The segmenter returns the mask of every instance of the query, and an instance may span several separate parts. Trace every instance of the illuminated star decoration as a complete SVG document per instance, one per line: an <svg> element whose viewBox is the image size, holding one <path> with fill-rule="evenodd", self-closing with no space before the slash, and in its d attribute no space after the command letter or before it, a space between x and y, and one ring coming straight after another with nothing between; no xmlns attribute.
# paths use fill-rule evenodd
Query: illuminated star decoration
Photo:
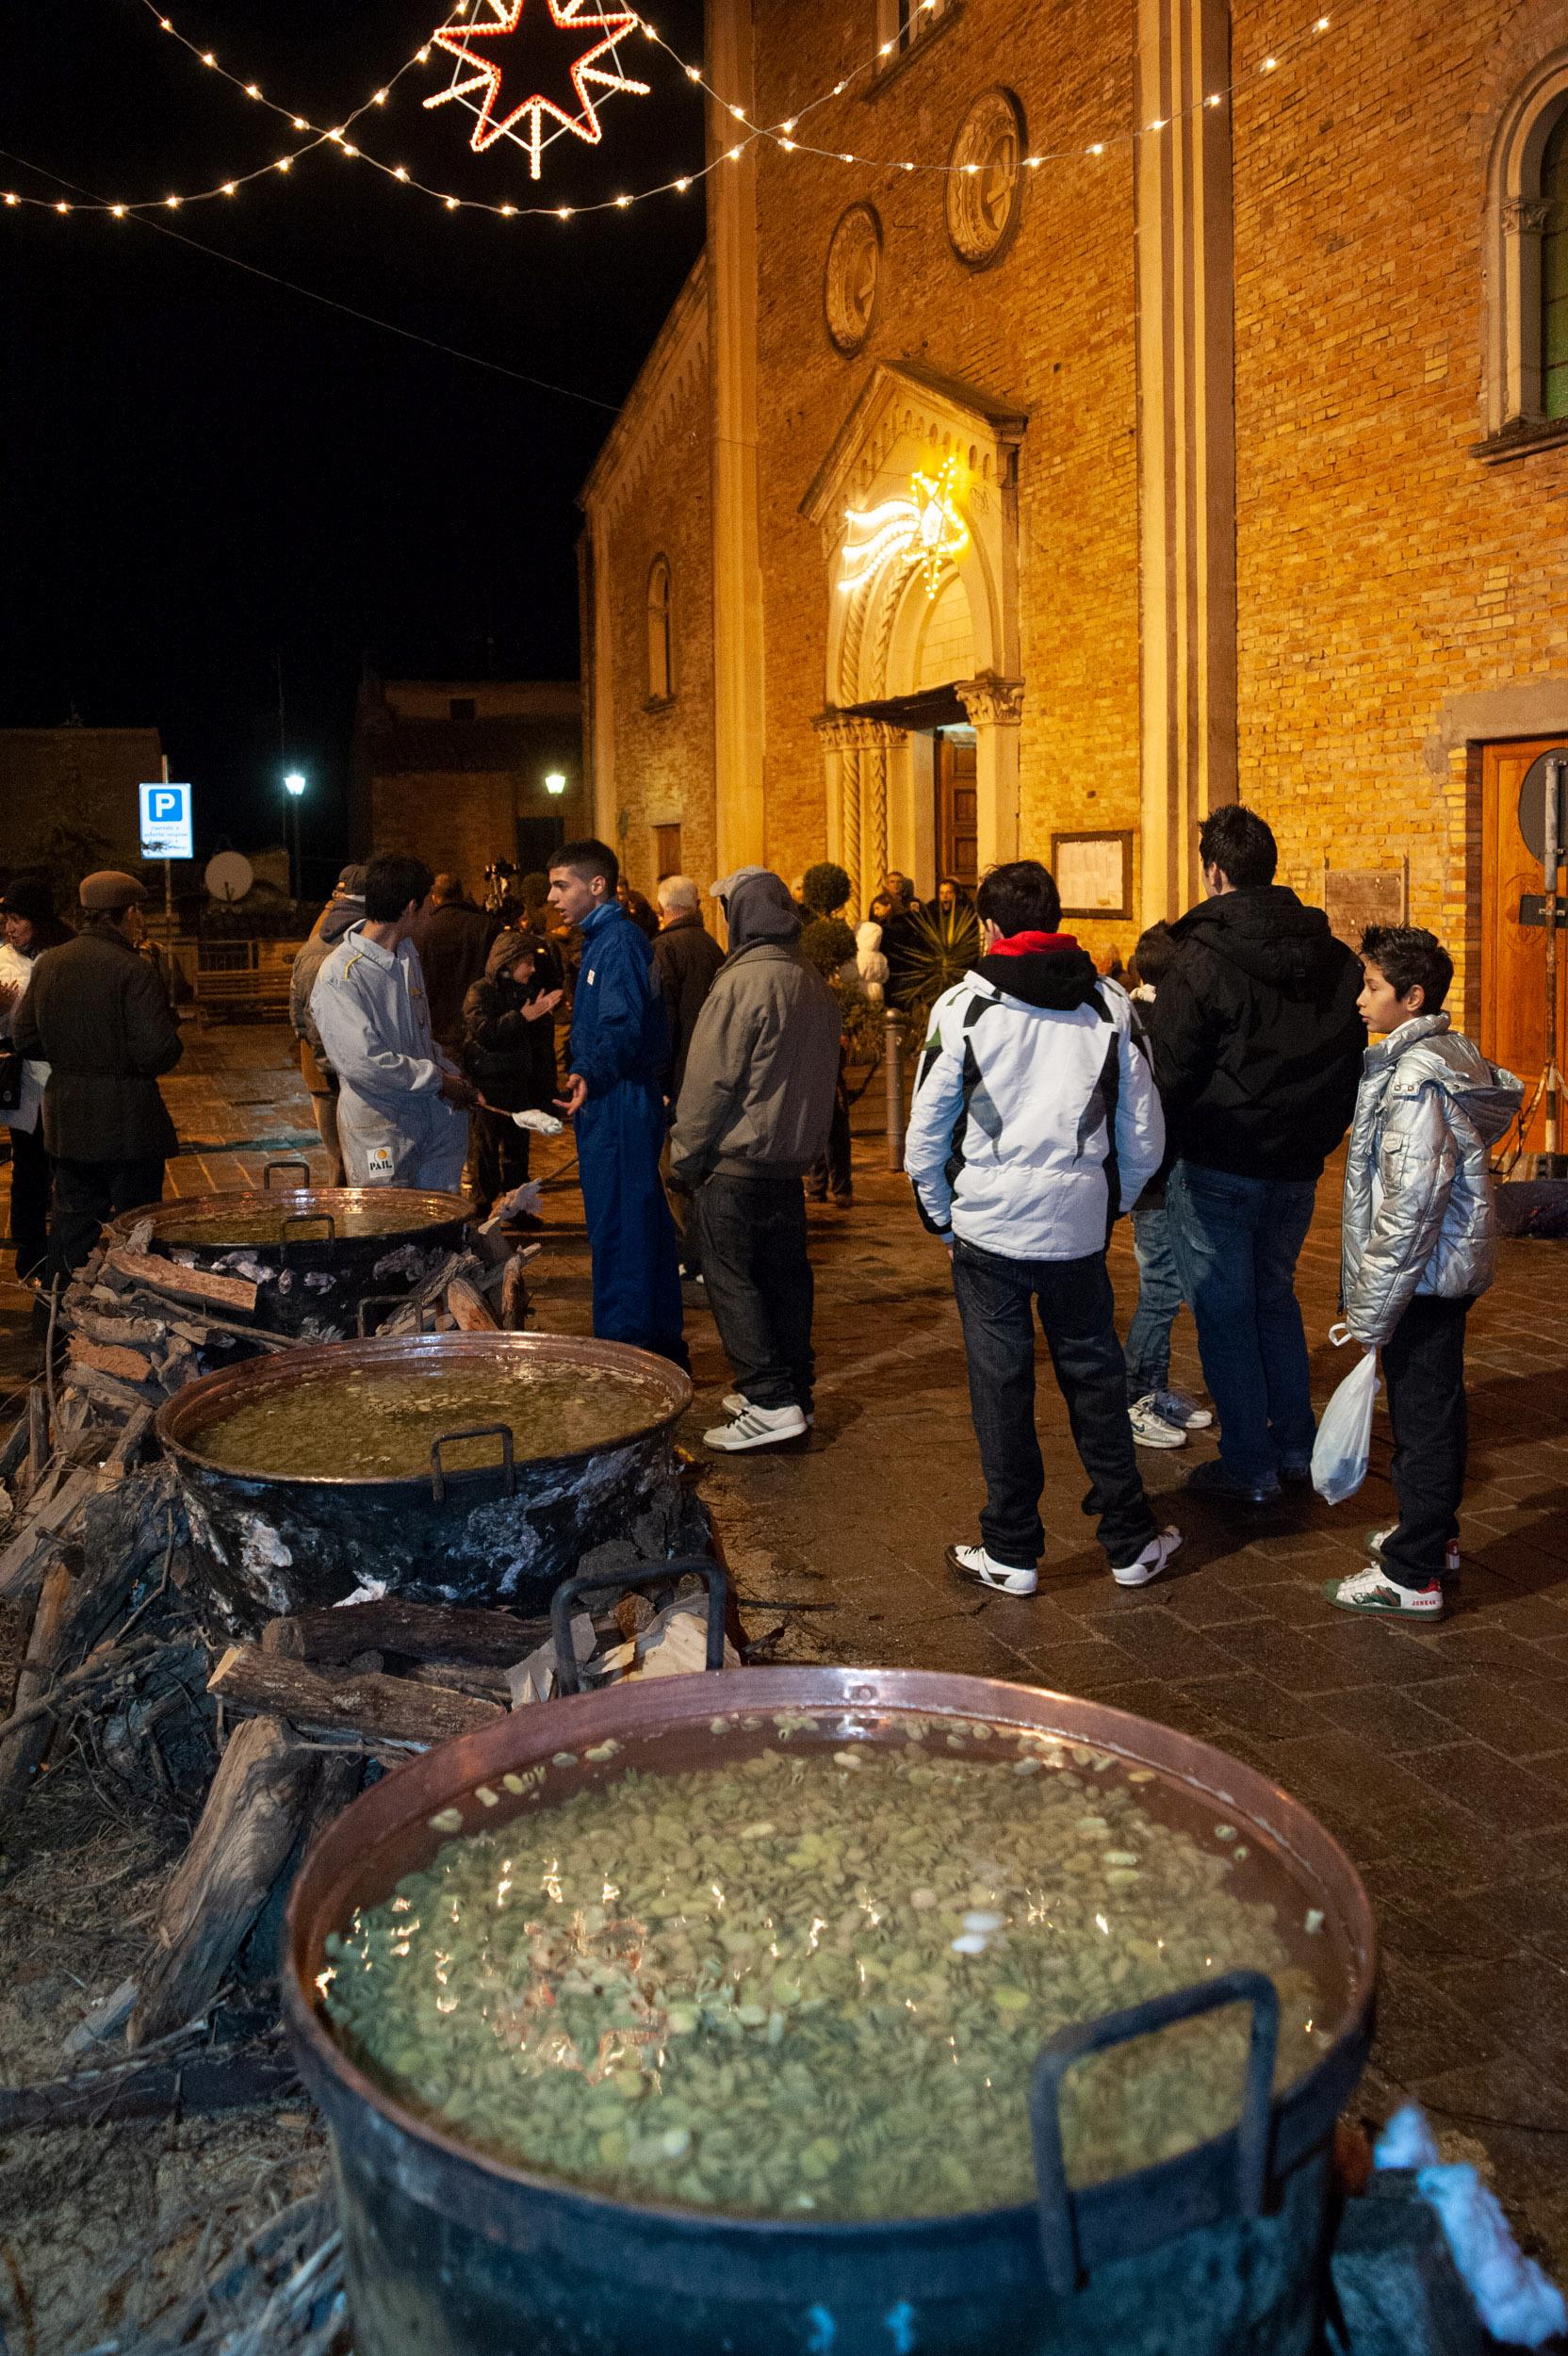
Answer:
<svg viewBox="0 0 1568 2356"><path fill-rule="evenodd" d="M950 455L933 477L916 469L910 476L910 497L893 499L870 510L845 512L848 527L842 555L841 591L851 593L872 579L889 562L896 558L923 568L927 597L936 597L943 565L958 557L969 545L970 532L956 500L964 471L960 460Z"/></svg>
<svg viewBox="0 0 1568 2356"><path fill-rule="evenodd" d="M588 0L485 0L490 16L473 22L449 21L433 37L433 42L458 60L452 85L424 102L429 108L458 99L477 117L470 146L482 154L504 136L524 148L531 157L531 177L539 179L542 149L566 132L594 146L602 139L598 109L607 96L619 92L646 95L650 86L622 72L616 45L638 28L641 20L633 8L590 5Z"/></svg>

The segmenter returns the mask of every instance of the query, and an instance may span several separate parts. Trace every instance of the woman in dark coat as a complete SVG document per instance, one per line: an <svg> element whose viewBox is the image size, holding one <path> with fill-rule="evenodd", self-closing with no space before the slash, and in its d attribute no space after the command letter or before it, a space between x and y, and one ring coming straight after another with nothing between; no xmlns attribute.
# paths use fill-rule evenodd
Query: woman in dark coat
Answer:
<svg viewBox="0 0 1568 2356"><path fill-rule="evenodd" d="M559 1087L552 1016L562 997L561 989L542 990L536 973L546 946L532 935L509 930L498 937L490 950L483 977L471 986L464 1004L463 1069L481 1093L473 1129L473 1175L482 1218L496 1202L526 1180L529 1174L529 1133L515 1126L512 1114L531 1110L550 1111Z"/></svg>

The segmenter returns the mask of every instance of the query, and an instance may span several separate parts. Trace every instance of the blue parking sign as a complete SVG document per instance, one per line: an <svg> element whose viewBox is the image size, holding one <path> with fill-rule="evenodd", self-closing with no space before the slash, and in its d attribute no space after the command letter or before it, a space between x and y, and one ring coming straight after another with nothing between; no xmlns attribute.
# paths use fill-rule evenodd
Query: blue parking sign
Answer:
<svg viewBox="0 0 1568 2356"><path fill-rule="evenodd" d="M192 792L190 784L158 781L140 784L140 840L143 856L151 859L186 860L194 858Z"/></svg>

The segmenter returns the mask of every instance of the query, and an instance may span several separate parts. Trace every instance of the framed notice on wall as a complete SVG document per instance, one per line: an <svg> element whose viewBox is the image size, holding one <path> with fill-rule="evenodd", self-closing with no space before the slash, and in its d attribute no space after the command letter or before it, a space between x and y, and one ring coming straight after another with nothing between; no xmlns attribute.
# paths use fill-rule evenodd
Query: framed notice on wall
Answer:
<svg viewBox="0 0 1568 2356"><path fill-rule="evenodd" d="M1096 830L1053 834L1051 864L1059 891L1064 917L1128 918L1132 913L1134 836L1130 830Z"/></svg>
<svg viewBox="0 0 1568 2356"><path fill-rule="evenodd" d="M1324 860L1324 907L1331 933L1358 952L1363 933L1372 925L1401 925L1408 922L1409 890L1409 857L1398 867L1385 870L1334 870Z"/></svg>

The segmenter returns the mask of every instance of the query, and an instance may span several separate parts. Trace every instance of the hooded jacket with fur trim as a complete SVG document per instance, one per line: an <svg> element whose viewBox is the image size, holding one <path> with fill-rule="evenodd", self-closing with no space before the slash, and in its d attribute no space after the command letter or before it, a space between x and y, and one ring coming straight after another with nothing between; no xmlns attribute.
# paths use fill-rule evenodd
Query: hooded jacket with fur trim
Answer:
<svg viewBox="0 0 1568 2356"><path fill-rule="evenodd" d="M1002 1257L1027 1262L1084 1258L1104 1250L1115 1218L1130 1209L1161 1163L1165 1126L1148 1059L1134 1035L1128 996L1119 986L1097 975L1091 958L1066 935L1050 948L1019 956L994 955L936 1003L919 1071L906 1143L905 1164L926 1226Z"/></svg>

